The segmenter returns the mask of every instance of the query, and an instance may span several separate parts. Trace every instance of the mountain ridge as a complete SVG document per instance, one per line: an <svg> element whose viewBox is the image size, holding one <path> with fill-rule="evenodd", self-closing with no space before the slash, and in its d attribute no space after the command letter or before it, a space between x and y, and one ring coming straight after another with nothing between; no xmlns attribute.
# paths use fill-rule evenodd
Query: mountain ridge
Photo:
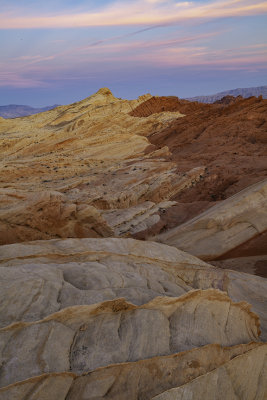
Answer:
<svg viewBox="0 0 267 400"><path fill-rule="evenodd" d="M59 104L55 104L51 106L41 107L33 107L26 105L9 104L9 105L0 106L0 117L7 119L20 117L27 116L43 112L48 111L55 108L59 106Z"/></svg>
<svg viewBox="0 0 267 400"><path fill-rule="evenodd" d="M226 96L232 96L234 97L241 96L244 98L255 96L256 97L261 96L265 99L267 99L267 85L263 86L244 88L231 89L213 94L209 95L203 95L190 97L180 98L193 102L212 103L221 99ZM42 107L34 107L26 105L9 104L0 106L0 117L7 119L11 118L15 118L32 115L51 110L61 105L59 104L55 104L50 106ZM106 88L101 88L100 90L108 90L108 94L112 93ZM76 105L76 102L72 103Z"/></svg>
<svg viewBox="0 0 267 400"><path fill-rule="evenodd" d="M258 87L240 88L232 89L224 91L209 95L204 95L185 98L187 100L191 101L195 101L205 103L212 103L221 99L226 96L235 96L233 97L241 96L244 98L246 98L254 96L256 97L261 96L265 99L267 98L267 86L260 86Z"/></svg>

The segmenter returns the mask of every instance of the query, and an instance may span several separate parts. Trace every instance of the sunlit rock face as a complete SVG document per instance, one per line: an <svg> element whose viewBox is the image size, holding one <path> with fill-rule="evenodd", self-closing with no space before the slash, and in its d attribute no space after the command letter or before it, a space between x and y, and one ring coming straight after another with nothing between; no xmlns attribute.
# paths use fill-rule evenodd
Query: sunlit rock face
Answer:
<svg viewBox="0 0 267 400"><path fill-rule="evenodd" d="M182 132L192 115L191 130L196 129L200 116L209 115L209 122L215 126L219 118L234 122L234 109L239 117L250 109L249 122L258 125L260 110L266 106L262 99L237 99L226 104L203 105L169 97L163 98L146 95L131 101L115 98L108 88L102 88L94 95L80 102L29 117L12 120L0 120L1 159L0 224L0 400L153 399L262 399L266 399L267 282L265 277L266 241L266 183L257 164L258 176L248 177L246 186L239 179L233 190L219 192L230 194L210 200L206 195L212 184L218 193L218 181L208 173L213 164L208 158L185 157L186 151ZM180 131L181 158L177 152Z"/></svg>

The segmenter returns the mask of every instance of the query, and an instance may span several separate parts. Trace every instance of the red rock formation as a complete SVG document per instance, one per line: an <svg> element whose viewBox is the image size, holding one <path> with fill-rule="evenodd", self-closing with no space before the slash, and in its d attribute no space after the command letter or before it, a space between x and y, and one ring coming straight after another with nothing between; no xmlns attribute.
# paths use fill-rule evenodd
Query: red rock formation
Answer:
<svg viewBox="0 0 267 400"><path fill-rule="evenodd" d="M167 145L172 153L171 159L177 163L177 170L181 172L200 165L206 166L206 172L201 182L177 195L173 199L181 202L206 201L215 201L224 199L236 193L246 187L264 178L267 163L265 145L267 141L267 100L254 97L246 99L238 97L234 100L228 96L215 104L205 104L194 102L193 103L173 97L151 98L136 108L130 115L142 117L162 111L179 111L187 116L175 120L167 127L153 133L148 137L150 142L160 148Z"/></svg>
<svg viewBox="0 0 267 400"><path fill-rule="evenodd" d="M133 111L128 114L136 117L147 117L153 114L163 112L165 111L174 112L178 111L184 114L188 114L196 111L200 109L211 109L213 105L195 102L191 102L187 100L180 99L174 96L169 96L155 97L155 96L137 106Z"/></svg>

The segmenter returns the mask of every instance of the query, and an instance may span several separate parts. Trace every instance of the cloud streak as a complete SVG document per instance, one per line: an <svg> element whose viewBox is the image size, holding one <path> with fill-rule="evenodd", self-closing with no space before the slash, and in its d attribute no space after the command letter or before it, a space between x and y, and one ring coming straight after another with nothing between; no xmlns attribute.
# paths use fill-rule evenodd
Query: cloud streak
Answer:
<svg viewBox="0 0 267 400"><path fill-rule="evenodd" d="M209 48L208 43L204 44L202 39L209 39L217 33L210 33L169 40L163 40L156 43L148 41L141 41L121 44L117 43L105 43L101 45L76 49L76 56L74 57L75 48L67 53L44 57L38 55L17 57L12 59L12 64L8 60L0 65L0 86L25 87L43 87L51 80L73 79L82 80L93 74L100 76L112 72L125 70L129 71L141 67L145 70L152 68L156 70L161 69L167 73L169 68L199 68L203 67L217 69L247 69L253 67L261 68L262 64L266 66L267 58L266 44L258 43L251 45L221 49Z"/></svg>
<svg viewBox="0 0 267 400"><path fill-rule="evenodd" d="M0 73L0 87L21 88L44 88L48 86L49 85L45 82L37 78L37 79L31 77L27 77L23 76L24 75L19 72L18 73L14 72L7 71L3 71L1 72Z"/></svg>
<svg viewBox="0 0 267 400"><path fill-rule="evenodd" d="M219 31L217 32L213 32L186 36L188 37L175 38L167 40L153 41L145 41L117 43L111 43L112 39L103 40L87 45L89 46L80 47L71 50L62 54L72 53L71 54L79 52L83 53L90 50L101 52L120 52L139 50L149 50L154 48L157 50L167 47L176 47L186 43L190 44L190 43L211 38L220 34L224 32ZM128 36L127 34L123 37Z"/></svg>
<svg viewBox="0 0 267 400"><path fill-rule="evenodd" d="M22 15L16 11L0 14L0 29L27 29L50 28L72 28L102 26L123 26L128 25L137 26L173 24L182 21L201 19L242 16L261 15L267 12L267 1L255 0L253 3L249 0L224 0L214 1L204 4L189 2L177 3L173 0L162 1L148 0L135 0L130 4L120 1L99 10L91 12L59 14L58 12L53 15L28 15L28 13Z"/></svg>

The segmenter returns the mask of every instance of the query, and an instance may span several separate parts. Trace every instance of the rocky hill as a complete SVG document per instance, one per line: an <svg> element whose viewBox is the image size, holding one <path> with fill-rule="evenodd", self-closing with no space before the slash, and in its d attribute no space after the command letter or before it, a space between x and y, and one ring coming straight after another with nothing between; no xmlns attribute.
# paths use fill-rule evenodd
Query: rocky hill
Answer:
<svg viewBox="0 0 267 400"><path fill-rule="evenodd" d="M260 98L228 98L215 104L202 104L171 97L153 97L148 94L131 101L115 98L107 87L82 101L32 116L14 119L0 119L0 164L2 172L0 182L0 396L1 400L152 399L265 399L267 394L267 318L266 314L267 296L267 195L266 162L267 100Z"/></svg>
<svg viewBox="0 0 267 400"><path fill-rule="evenodd" d="M260 87L240 88L234 89L221 92L211 95L201 96L197 96L190 98L187 99L187 100L200 102L205 103L214 103L214 102L219 100L226 96L235 96L233 97L241 96L245 98L256 96L256 97L261 96L265 99L267 99L267 86L258 86Z"/></svg>
<svg viewBox="0 0 267 400"><path fill-rule="evenodd" d="M12 105L0 106L0 117L7 118L14 118L31 115L47 111L52 109L58 106L57 104L54 105L41 108L36 108L28 106L22 105L18 105L10 104Z"/></svg>

